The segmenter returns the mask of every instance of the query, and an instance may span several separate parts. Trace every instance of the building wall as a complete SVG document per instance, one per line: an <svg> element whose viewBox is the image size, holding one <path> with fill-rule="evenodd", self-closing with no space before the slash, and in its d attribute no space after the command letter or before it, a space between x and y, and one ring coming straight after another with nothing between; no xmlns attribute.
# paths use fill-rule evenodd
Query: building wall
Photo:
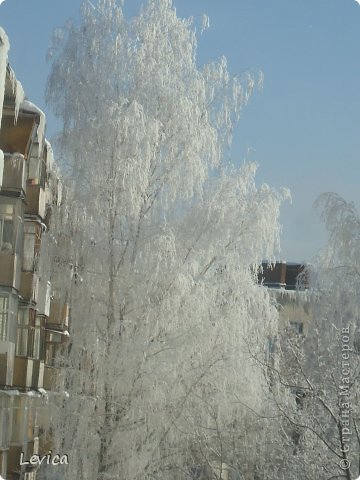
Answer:
<svg viewBox="0 0 360 480"><path fill-rule="evenodd" d="M53 362L54 356L68 338L68 327L69 309L57 292L53 292L51 285L52 275L50 249L46 248L51 240L51 212L59 206L61 184L52 155L51 145L44 138L45 116L35 105L24 99L23 89L6 61L8 43L5 33L0 28L0 250L0 475L7 480L17 479L34 480L38 472L30 465L20 465L20 454L26 461L33 455L48 453L49 440L42 425L48 415L46 400L49 391L58 389L58 371Z"/></svg>

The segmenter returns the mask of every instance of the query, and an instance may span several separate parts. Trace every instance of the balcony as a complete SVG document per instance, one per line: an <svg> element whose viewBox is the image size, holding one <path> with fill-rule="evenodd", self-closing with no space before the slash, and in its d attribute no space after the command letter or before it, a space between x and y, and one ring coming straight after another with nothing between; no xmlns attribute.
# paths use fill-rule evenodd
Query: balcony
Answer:
<svg viewBox="0 0 360 480"><path fill-rule="evenodd" d="M12 386L13 382L14 355L13 349L9 348L5 353L3 347L0 354L0 385L5 386ZM6 345L11 346L10 342L0 342L0 345Z"/></svg>
<svg viewBox="0 0 360 480"><path fill-rule="evenodd" d="M0 450L0 475L4 478L6 477L7 467L7 451L5 450Z"/></svg>
<svg viewBox="0 0 360 480"><path fill-rule="evenodd" d="M11 474L15 474L20 472L20 456L23 451L23 447L21 446L11 446L9 450L8 449L7 462L7 472ZM15 477L9 477L12 478L17 478Z"/></svg>
<svg viewBox="0 0 360 480"><path fill-rule="evenodd" d="M11 399L7 394L2 391L0 394L0 450L5 450L8 446L10 442L11 433L10 428L10 405ZM1 467L0 469L0 475L1 473Z"/></svg>
<svg viewBox="0 0 360 480"><path fill-rule="evenodd" d="M38 309L38 315L44 316L48 317L50 312L51 289L51 283L48 281L42 279L44 278L40 278L39 283L39 289L37 309Z"/></svg>
<svg viewBox="0 0 360 480"><path fill-rule="evenodd" d="M43 388L46 390L55 390L59 380L60 369L56 367L45 365L44 368L43 384Z"/></svg>
<svg viewBox="0 0 360 480"><path fill-rule="evenodd" d="M24 156L20 154L4 154L4 161L3 178L1 190L2 193L7 193L16 196L24 196L26 189L26 167Z"/></svg>
<svg viewBox="0 0 360 480"><path fill-rule="evenodd" d="M38 437L33 437L31 441L29 441L27 445L28 457L29 458L33 455L38 455L39 449L39 441Z"/></svg>
<svg viewBox="0 0 360 480"><path fill-rule="evenodd" d="M40 252L41 244L41 226L40 222L31 220L26 220L24 226L23 251L23 255L22 270L25 272L33 272L37 271Z"/></svg>
<svg viewBox="0 0 360 480"><path fill-rule="evenodd" d="M34 129L36 125L35 118L33 115L28 115L20 114L16 123L14 121L14 111L4 110L3 115L0 132L0 148L5 153L11 153L18 152L25 156L27 155L30 141Z"/></svg>
<svg viewBox="0 0 360 480"><path fill-rule="evenodd" d="M26 478L23 476L25 472L32 472L36 470L36 466L30 465L25 465L21 466L20 463L21 457L25 461L29 461L32 455L38 455L38 441L34 442L32 441L21 446L16 445L11 446L8 452L8 459L7 474L6 478L13 479Z"/></svg>
<svg viewBox="0 0 360 480"><path fill-rule="evenodd" d="M16 288L14 289L19 290L20 286L21 270L21 263L17 254L13 254L10 250L8 253L4 247L0 252L0 285L2 286ZM2 245L5 247L6 243Z"/></svg>
<svg viewBox="0 0 360 480"><path fill-rule="evenodd" d="M43 220L45 219L46 207L46 199L45 190L39 185L28 184L26 188L26 198L25 215L34 215L39 217Z"/></svg>
<svg viewBox="0 0 360 480"><path fill-rule="evenodd" d="M33 371L33 366L34 360L29 358L15 356L14 366L13 385L14 387L30 388L32 385Z"/></svg>
<svg viewBox="0 0 360 480"><path fill-rule="evenodd" d="M43 388L44 367L44 362L43 362L39 360L33 360L33 368L31 384L31 388L36 389Z"/></svg>
<svg viewBox="0 0 360 480"><path fill-rule="evenodd" d="M15 362L13 381L13 386L20 388L29 388L36 389L43 388L44 364L42 361L26 357L15 356Z"/></svg>
<svg viewBox="0 0 360 480"><path fill-rule="evenodd" d="M65 330L68 328L69 322L69 305L58 301L53 300L55 301L51 301L50 308L50 313L49 318L46 325L54 329Z"/></svg>
<svg viewBox="0 0 360 480"><path fill-rule="evenodd" d="M37 303L38 297L38 289L39 281L38 277L36 273L28 272L21 272L20 294L24 301L29 302Z"/></svg>
<svg viewBox="0 0 360 480"><path fill-rule="evenodd" d="M7 383L7 353L1 353L0 356L0 385L6 385Z"/></svg>
<svg viewBox="0 0 360 480"><path fill-rule="evenodd" d="M54 439L52 435L48 432L43 432L39 438L39 448L38 448L40 457L41 456L46 455L50 452L49 451L54 449Z"/></svg>

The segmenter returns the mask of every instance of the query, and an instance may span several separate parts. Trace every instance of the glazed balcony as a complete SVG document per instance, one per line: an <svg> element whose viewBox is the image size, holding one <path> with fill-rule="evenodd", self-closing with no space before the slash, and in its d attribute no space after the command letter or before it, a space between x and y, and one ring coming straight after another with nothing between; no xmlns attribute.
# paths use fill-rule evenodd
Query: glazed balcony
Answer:
<svg viewBox="0 0 360 480"><path fill-rule="evenodd" d="M5 153L13 153L18 152L25 156L27 155L33 132L36 125L34 115L20 114L15 124L14 111L11 109L4 109L0 132L0 148Z"/></svg>
<svg viewBox="0 0 360 480"><path fill-rule="evenodd" d="M23 251L22 272L33 272L37 271L38 267L39 258L41 245L41 238L42 230L40 222L26 219L24 226Z"/></svg>
<svg viewBox="0 0 360 480"><path fill-rule="evenodd" d="M0 396L0 450L7 448L9 444L11 436L10 421L11 416L10 413L10 404L11 398L6 394L2 393ZM1 467L0 469L0 475L1 473Z"/></svg>
<svg viewBox="0 0 360 480"><path fill-rule="evenodd" d="M44 390L56 390L59 381L60 369L56 367L48 365L44 365L43 386Z"/></svg>
<svg viewBox="0 0 360 480"><path fill-rule="evenodd" d="M16 446L12 445L8 451L7 458L7 473L10 474L15 474L19 472L20 468L20 456L23 451L23 449L22 445L20 446ZM16 478L14 475L13 477L9 477L12 478Z"/></svg>
<svg viewBox="0 0 360 480"><path fill-rule="evenodd" d="M46 455L50 452L49 451L54 449L54 440L53 436L49 433L47 432L43 432L39 437L39 455L41 456Z"/></svg>
<svg viewBox="0 0 360 480"><path fill-rule="evenodd" d="M39 283L38 274L31 272L21 272L20 295L24 301L29 302L37 303L38 295L38 287Z"/></svg>
<svg viewBox="0 0 360 480"><path fill-rule="evenodd" d="M22 250L23 234L23 225L22 221L23 209L23 203L21 199L2 196L0 194L0 285L19 289L20 272L21 266L20 255Z"/></svg>
<svg viewBox="0 0 360 480"><path fill-rule="evenodd" d="M4 154L4 162L3 177L1 189L1 193L5 193L16 196L24 196L26 191L26 165L25 160L23 155L19 154Z"/></svg>
<svg viewBox="0 0 360 480"><path fill-rule="evenodd" d="M33 360L33 371L32 375L31 388L36 389L43 388L44 367L44 362L40 360Z"/></svg>
<svg viewBox="0 0 360 480"><path fill-rule="evenodd" d="M0 450L0 475L4 478L6 477L7 469L7 450L3 449L5 450Z"/></svg>
<svg viewBox="0 0 360 480"><path fill-rule="evenodd" d="M0 385L6 385L7 383L7 353L1 353L0 356Z"/></svg>
<svg viewBox="0 0 360 480"><path fill-rule="evenodd" d="M50 312L51 292L51 282L47 281L40 277L39 282L39 286L38 301L37 305L38 315L49 317Z"/></svg>
<svg viewBox="0 0 360 480"><path fill-rule="evenodd" d="M14 288L18 291L20 287L21 271L21 262L18 255L14 254L10 251L8 252L4 249L0 251L0 285L6 287Z"/></svg>
<svg viewBox="0 0 360 480"><path fill-rule="evenodd" d="M25 305L21 305L18 310L17 323L17 333L15 355L15 363L14 382L16 382L16 386L30 387L34 389L42 388L44 368L45 346L45 340L44 319L36 314L36 310Z"/></svg>
<svg viewBox="0 0 360 480"><path fill-rule="evenodd" d="M13 380L14 355L13 351L9 351L0 353L0 386L12 386ZM5 345L9 346L9 342L0 342L0 346Z"/></svg>
<svg viewBox="0 0 360 480"><path fill-rule="evenodd" d="M23 388L30 388L32 385L33 372L33 368L34 360L26 357L15 356L14 366L13 385L14 387Z"/></svg>
<svg viewBox="0 0 360 480"><path fill-rule="evenodd" d="M67 330L69 323L69 313L70 309L68 304L53 300L50 304L50 313L49 318L47 322L47 326L51 328L62 330Z"/></svg>
<svg viewBox="0 0 360 480"><path fill-rule="evenodd" d="M13 386L19 388L29 388L36 389L43 388L44 367L44 363L42 361L30 358L24 357L15 356L14 367L13 382Z"/></svg>
<svg viewBox="0 0 360 480"><path fill-rule="evenodd" d="M35 184L27 184L26 191L26 198L25 215L32 215L37 216L41 218L41 220L45 220L46 208L46 195L44 190L41 185Z"/></svg>

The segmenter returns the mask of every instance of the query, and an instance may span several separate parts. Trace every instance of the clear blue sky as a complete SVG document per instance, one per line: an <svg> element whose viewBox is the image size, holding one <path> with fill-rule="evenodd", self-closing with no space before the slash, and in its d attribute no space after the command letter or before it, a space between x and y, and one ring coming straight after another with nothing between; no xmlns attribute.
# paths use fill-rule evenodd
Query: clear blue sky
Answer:
<svg viewBox="0 0 360 480"><path fill-rule="evenodd" d="M238 127L234 133L234 141L231 153L233 159L240 162L246 159L259 163L258 180L274 186L288 186L292 191L293 203L283 207L281 220L283 224L282 258L290 261L311 260L325 240L325 234L311 205L322 191L335 191L360 208L360 6L353 0L185 0L173 0L179 15L199 19L204 12L210 16L210 29L199 37L198 59L199 65L225 54L231 74L240 74L247 70L264 72L265 80L263 92L256 92L244 111ZM44 110L48 118L48 138L58 128L44 102L44 89L49 67L45 59L53 29L64 24L68 18L78 18L81 0L6 0L0 7L0 24L8 34L11 44L10 61L29 98ZM138 0L126 0L124 9L127 15L135 15L142 1Z"/></svg>

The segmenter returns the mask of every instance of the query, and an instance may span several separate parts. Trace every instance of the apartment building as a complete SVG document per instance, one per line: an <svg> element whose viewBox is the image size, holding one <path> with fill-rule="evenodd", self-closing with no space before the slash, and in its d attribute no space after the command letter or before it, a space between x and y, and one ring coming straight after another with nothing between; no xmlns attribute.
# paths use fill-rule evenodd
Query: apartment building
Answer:
<svg viewBox="0 0 360 480"><path fill-rule="evenodd" d="M26 462L33 455L43 455L48 453L49 443L42 433L49 414L47 402L48 395L57 388L57 368L53 365L56 352L68 339L69 308L59 292L52 285L51 244L56 241L52 236L52 212L61 204L61 182L53 158L51 146L45 139L45 117L42 111L26 99L21 85L7 61L9 43L4 31L0 28L0 259L0 475L7 480L23 479L34 480L37 476L38 466Z"/></svg>

